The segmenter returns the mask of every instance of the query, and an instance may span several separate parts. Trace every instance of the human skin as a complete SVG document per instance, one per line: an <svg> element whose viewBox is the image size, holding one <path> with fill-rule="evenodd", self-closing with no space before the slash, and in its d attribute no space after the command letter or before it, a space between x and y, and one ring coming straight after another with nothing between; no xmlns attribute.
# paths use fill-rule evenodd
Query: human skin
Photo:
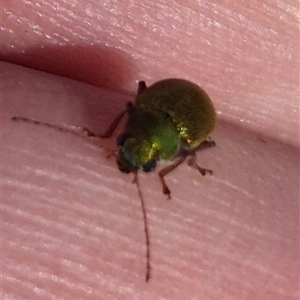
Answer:
<svg viewBox="0 0 300 300"><path fill-rule="evenodd" d="M56 1L56 7L48 2L32 2L3 1L1 59L34 68L30 69L6 63L1 64L2 197L2 299L252 299L298 299L299 233L299 98L298 51L296 2L265 1L263 5L258 2L231 1L220 6L201 3L173 2L158 9L158 5L121 1L104 5L96 2L70 4ZM145 243L139 197L131 175L120 173L108 149L115 149L115 138L121 129L109 140L89 140L40 126L12 121L11 116L20 115L59 125L84 126L102 133L116 114L124 108L126 101L134 99L136 81L142 79L150 83L166 77L183 77L200 84L212 98L218 112L218 125L212 136L218 147L197 154L201 166L214 169L213 176L203 177L184 163L166 178L172 193L172 200L165 200L156 172L138 175L148 214L151 245L151 280L145 284ZM82 82L34 70L39 69L76 79ZM87 85L83 81L103 88Z"/></svg>

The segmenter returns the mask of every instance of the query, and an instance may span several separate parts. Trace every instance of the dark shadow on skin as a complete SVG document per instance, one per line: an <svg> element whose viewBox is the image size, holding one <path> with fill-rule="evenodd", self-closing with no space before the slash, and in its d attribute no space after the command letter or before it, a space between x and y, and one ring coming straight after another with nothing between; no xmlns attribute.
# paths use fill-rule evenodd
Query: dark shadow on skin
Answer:
<svg viewBox="0 0 300 300"><path fill-rule="evenodd" d="M129 55L119 50L101 45L90 46L88 45L80 46L77 45L73 46L50 46L43 48L35 48L27 50L26 53L4 55L0 55L1 59L5 61L42 71L66 77L95 86L123 93L124 95L124 102L118 104L118 107L112 107L112 103L105 99L106 103L100 103L103 99L99 99L99 110L92 109L89 104L89 95L83 94L83 98L87 100L82 106L82 114L85 120L83 124L67 124L72 125L88 127L92 126L92 129L100 133L105 131L107 127L103 128L95 128L95 120L107 115L111 121L117 113L125 109L125 105L126 101L133 101L135 96L135 91L137 86L136 69L132 64L132 60ZM70 92L78 94L85 93L85 91L75 85L74 90ZM131 94L125 88L135 90ZM35 116L35 119L42 121L39 116ZM109 126L109 120L106 126ZM105 112L102 111L105 107Z"/></svg>
<svg viewBox="0 0 300 300"><path fill-rule="evenodd" d="M90 46L86 45L82 46L75 45L75 46L56 47L52 46L41 48L35 48L27 50L25 54L12 54L0 55L0 59L4 61L9 62L38 70L55 74L70 78L96 86L109 89L116 91L124 91L124 87L132 86L136 79L133 66L128 64L131 60L129 55L114 48L106 47L102 45Z"/></svg>

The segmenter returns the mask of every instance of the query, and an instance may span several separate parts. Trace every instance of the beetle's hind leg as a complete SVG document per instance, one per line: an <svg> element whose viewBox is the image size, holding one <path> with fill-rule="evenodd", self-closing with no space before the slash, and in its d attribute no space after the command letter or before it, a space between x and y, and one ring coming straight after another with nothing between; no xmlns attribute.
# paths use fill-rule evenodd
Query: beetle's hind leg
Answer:
<svg viewBox="0 0 300 300"><path fill-rule="evenodd" d="M210 169L202 168L196 161L196 152L216 146L215 142L210 138L207 138L206 140L202 142L199 146L194 149L191 150L189 154L190 156L190 157L187 163L190 166L197 169L201 174L202 175L204 176L208 174L212 175L213 173L214 172Z"/></svg>
<svg viewBox="0 0 300 300"><path fill-rule="evenodd" d="M208 175L206 174L212 175L213 173L214 172L210 169L202 168L196 161L196 156L194 152L192 155L191 153L191 157L188 160L187 164L192 167L198 170L201 174L203 176Z"/></svg>

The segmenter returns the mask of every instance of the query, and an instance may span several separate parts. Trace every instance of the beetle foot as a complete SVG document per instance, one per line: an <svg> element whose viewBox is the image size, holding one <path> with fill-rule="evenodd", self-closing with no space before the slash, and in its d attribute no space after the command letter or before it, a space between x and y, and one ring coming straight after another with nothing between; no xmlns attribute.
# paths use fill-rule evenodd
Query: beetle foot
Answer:
<svg viewBox="0 0 300 300"><path fill-rule="evenodd" d="M171 199L171 192L170 190L164 181L162 180L163 193L168 196L167 197L168 200Z"/></svg>
<svg viewBox="0 0 300 300"><path fill-rule="evenodd" d="M200 172L202 176L206 176L207 174L212 175L213 173L214 172L210 169L202 168L199 164L195 162L195 156L193 156L188 160L187 164L191 167L195 168L196 169Z"/></svg>
<svg viewBox="0 0 300 300"><path fill-rule="evenodd" d="M163 188L163 192L166 196L167 194L167 199L170 200L171 198L171 192L167 186L164 186Z"/></svg>
<svg viewBox="0 0 300 300"><path fill-rule="evenodd" d="M194 167L200 172L202 176L206 176L207 174L212 175L213 173L214 172L210 169L207 169L200 167L197 163Z"/></svg>

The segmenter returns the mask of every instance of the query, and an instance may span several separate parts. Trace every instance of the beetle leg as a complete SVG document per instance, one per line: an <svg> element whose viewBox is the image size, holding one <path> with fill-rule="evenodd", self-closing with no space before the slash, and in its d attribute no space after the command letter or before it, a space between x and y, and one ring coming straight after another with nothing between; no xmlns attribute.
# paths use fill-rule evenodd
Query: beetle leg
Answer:
<svg viewBox="0 0 300 300"><path fill-rule="evenodd" d="M141 93L147 89L147 87L145 81L139 81L138 84L138 88L137 95L141 94Z"/></svg>
<svg viewBox="0 0 300 300"><path fill-rule="evenodd" d="M192 167L197 169L201 174L203 176L207 175L208 174L212 175L213 173L214 172L210 169L206 169L201 167L196 161L196 156L194 151L193 153L189 154L191 155L190 159L189 159L187 164Z"/></svg>
<svg viewBox="0 0 300 300"><path fill-rule="evenodd" d="M126 114L127 110L121 112L113 121L105 132L104 134L99 133L95 133L89 129L85 127L82 128L82 130L88 137L103 138L110 138L117 126L125 114Z"/></svg>
<svg viewBox="0 0 300 300"><path fill-rule="evenodd" d="M196 161L196 151L199 151L216 146L215 142L209 137L204 141L197 147L189 152L190 158L188 161L188 165L192 167L197 169L201 174L203 176L205 176L207 174L213 175L213 171L210 169L206 169L201 167Z"/></svg>
<svg viewBox="0 0 300 300"><path fill-rule="evenodd" d="M184 161L186 157L186 153L184 152L182 152L176 160L171 164L159 171L159 177L162 184L163 189L163 193L168 196L168 199L171 199L171 192L166 183L164 179L165 176L177 167Z"/></svg>
<svg viewBox="0 0 300 300"><path fill-rule="evenodd" d="M194 147L193 152L199 151L209 148L216 146L216 143L209 137L205 140L199 145L195 148Z"/></svg>
<svg viewBox="0 0 300 300"><path fill-rule="evenodd" d="M85 127L82 128L83 132L89 137L102 138L110 138L121 120L126 113L129 115L130 115L133 113L134 109L132 102L128 102L126 106L126 110L122 111L113 121L105 132L106 133L102 134L95 133L89 129Z"/></svg>

